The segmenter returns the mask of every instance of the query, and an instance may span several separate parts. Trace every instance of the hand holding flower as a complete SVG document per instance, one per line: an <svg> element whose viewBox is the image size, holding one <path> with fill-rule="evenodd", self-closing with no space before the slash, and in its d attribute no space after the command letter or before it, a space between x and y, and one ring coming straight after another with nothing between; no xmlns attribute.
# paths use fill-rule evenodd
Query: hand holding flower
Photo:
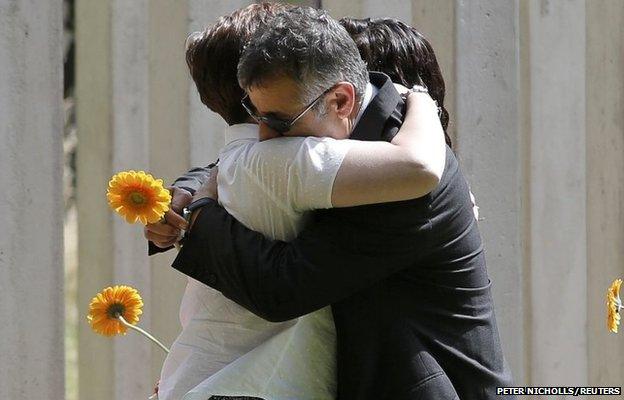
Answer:
<svg viewBox="0 0 624 400"><path fill-rule="evenodd" d="M181 215L182 209L192 202L192 194L184 189L174 187L170 187L169 190L172 196L171 209L164 214L162 221L145 225L144 231L144 237L160 248L167 248L174 245L180 239L181 230L187 229L187 223Z"/></svg>

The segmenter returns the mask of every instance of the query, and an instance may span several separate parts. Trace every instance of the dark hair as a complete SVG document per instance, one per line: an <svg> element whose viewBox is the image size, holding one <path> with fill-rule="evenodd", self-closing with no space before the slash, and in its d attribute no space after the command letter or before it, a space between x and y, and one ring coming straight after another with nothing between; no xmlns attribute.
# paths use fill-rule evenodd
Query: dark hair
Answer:
<svg viewBox="0 0 624 400"><path fill-rule="evenodd" d="M452 148L452 143L446 131L449 123L449 114L444 107L445 85L433 48L426 38L415 29L400 21L391 18L365 19L344 18L339 21L349 33L355 42L362 58L368 64L368 70L382 72L388 75L392 81L410 87L416 84L423 84L427 87L432 98L437 101L440 111L440 120L445 133L445 141Z"/></svg>
<svg viewBox="0 0 624 400"><path fill-rule="evenodd" d="M368 72L355 44L343 27L324 10L320 10L309 7L293 7L283 11L274 17L269 25L259 28L255 36L250 40L241 57L238 69L238 80L241 86L246 89L263 84L266 80L278 77L288 77L297 84L302 94L302 102L307 103L338 82L345 81L355 85L356 100L361 101L368 81Z"/></svg>
<svg viewBox="0 0 624 400"><path fill-rule="evenodd" d="M220 17L214 25L207 27L204 31L193 34L187 39L186 61L202 102L213 111L221 115L227 123L231 125L248 121L249 116L240 103L244 93L238 83L237 76L237 67L241 53L246 43L254 34L258 28L267 24L268 20L281 11L285 10L289 6L278 3L253 4L238 10L227 16Z"/></svg>

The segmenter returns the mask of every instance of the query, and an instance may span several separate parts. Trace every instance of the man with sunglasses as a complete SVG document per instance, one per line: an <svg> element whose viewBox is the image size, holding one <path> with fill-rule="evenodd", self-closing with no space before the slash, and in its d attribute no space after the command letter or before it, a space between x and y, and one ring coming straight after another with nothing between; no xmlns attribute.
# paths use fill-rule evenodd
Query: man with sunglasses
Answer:
<svg viewBox="0 0 624 400"><path fill-rule="evenodd" d="M292 118L288 119L281 119L271 114L265 115L258 115L254 105L251 102L247 93L241 101L242 105L251 117L259 124L264 124L277 133L281 135L289 131L292 127L301 117L315 106L322 97L334 88L330 87L313 100L307 105L303 109L301 112Z"/></svg>
<svg viewBox="0 0 624 400"><path fill-rule="evenodd" d="M510 377L501 352L482 249L473 214L468 189L451 151L447 148L445 172L437 189L415 200L369 206L317 211L298 239L288 243L268 239L244 227L217 205L213 187L204 186L194 194L201 207L192 214L192 224L186 243L173 265L180 271L211 286L258 315L272 321L285 321L331 304L338 337L338 397L346 399L402 399L425 398L448 399L495 399L495 387L509 385ZM402 119L401 100L386 76L375 74L366 79L365 69L352 59L345 62L344 54L352 50L326 13L299 8L280 15L263 34L251 41L239 64L239 81L249 95L244 107L259 122L261 140L281 136L317 135L365 140L392 140Z"/></svg>

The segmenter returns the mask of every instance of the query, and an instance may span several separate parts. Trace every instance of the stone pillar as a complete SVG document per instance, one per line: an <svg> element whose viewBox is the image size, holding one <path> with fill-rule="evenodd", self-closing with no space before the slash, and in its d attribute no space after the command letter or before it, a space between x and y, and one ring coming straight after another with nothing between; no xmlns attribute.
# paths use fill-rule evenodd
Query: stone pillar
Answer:
<svg viewBox="0 0 624 400"><path fill-rule="evenodd" d="M523 383L524 344L523 295L523 232L521 202L523 188L522 157L518 108L519 82L519 60L518 1L474 0L457 0L455 12L456 30L455 62L456 74L455 89L457 148L463 171L473 191L480 209L480 228L485 247L488 271L492 280L497 320L504 351L517 383Z"/></svg>
<svg viewBox="0 0 624 400"><path fill-rule="evenodd" d="M605 290L614 278L624 278L624 184L624 60L622 53L624 47L624 2L611 0L586 3L586 22L586 139L587 237L588 299L587 303L589 384L598 386L619 385L624 375L624 342L621 331L616 335L607 331L605 323Z"/></svg>
<svg viewBox="0 0 624 400"><path fill-rule="evenodd" d="M63 91L62 28L62 1L56 0L40 3L18 0L12 1L0 0L0 122L0 184L3 189L0 193L0 317L0 351L3 367L0 373L0 399L64 399L63 214L62 150L63 127L62 101Z"/></svg>
<svg viewBox="0 0 624 400"><path fill-rule="evenodd" d="M587 340L587 240L586 131L586 95L585 91L586 75L586 2L581 0L564 2L533 1L528 4L528 56L526 60L529 70L527 93L529 126L530 130L527 180L529 193L527 245L530 265L527 276L531 333L530 338L530 383L536 385L588 385Z"/></svg>
<svg viewBox="0 0 624 400"><path fill-rule="evenodd" d="M112 0L111 5L111 52L110 56L111 74L111 112L112 130L110 175L122 170L146 170L159 177L162 173L149 165L149 152L151 145L149 110L150 89L149 84L149 31L148 24L150 3L146 0ZM107 209L113 221L112 232L113 251L110 260L113 271L113 284L126 284L137 288L145 300L145 310L140 322L141 327L153 331L151 321L164 316L161 311L151 307L154 290L151 280L150 262L146 254L146 243L142 235L141 224L130 225ZM114 399L139 399L149 395L157 379L148 367L150 358L156 356L159 349L153 348L153 344L133 331L126 336L113 339L114 373Z"/></svg>
<svg viewBox="0 0 624 400"><path fill-rule="evenodd" d="M106 202L105 189L111 174L112 148L112 114L110 54L111 15L109 1L92 2L87 0L78 0L76 4L76 108L78 144L76 158L77 170L78 252L79 263L77 296L78 310L78 344L79 398L100 399L114 399L113 341L93 333L86 321L89 301L101 289L114 283L112 263L113 254L112 217Z"/></svg>

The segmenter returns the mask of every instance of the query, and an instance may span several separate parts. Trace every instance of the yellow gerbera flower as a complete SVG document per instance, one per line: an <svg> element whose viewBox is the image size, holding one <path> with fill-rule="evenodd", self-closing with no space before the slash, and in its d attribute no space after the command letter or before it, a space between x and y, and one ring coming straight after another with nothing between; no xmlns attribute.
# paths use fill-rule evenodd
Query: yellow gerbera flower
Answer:
<svg viewBox="0 0 624 400"><path fill-rule="evenodd" d="M620 315L619 313L620 309L624 307L620 298L620 288L622 283L622 279L615 279L612 283L607 292L607 326L610 331L614 333L618 333L618 326L620 323Z"/></svg>
<svg viewBox="0 0 624 400"><path fill-rule="evenodd" d="M142 313L143 302L137 290L131 287L123 286L106 287L92 299L89 308L89 313L87 318L93 330L98 333L107 336L113 336L119 334L126 334L127 328L119 319L120 316L130 324L134 325L139 322L139 317Z"/></svg>
<svg viewBox="0 0 624 400"><path fill-rule="evenodd" d="M163 187L163 181L160 179L154 179L152 175L141 171L136 172L132 170L118 173L111 178L107 192L107 196L110 207L123 217L129 223L135 223L137 220L144 224L158 222L169 209L171 198L169 191Z"/></svg>

